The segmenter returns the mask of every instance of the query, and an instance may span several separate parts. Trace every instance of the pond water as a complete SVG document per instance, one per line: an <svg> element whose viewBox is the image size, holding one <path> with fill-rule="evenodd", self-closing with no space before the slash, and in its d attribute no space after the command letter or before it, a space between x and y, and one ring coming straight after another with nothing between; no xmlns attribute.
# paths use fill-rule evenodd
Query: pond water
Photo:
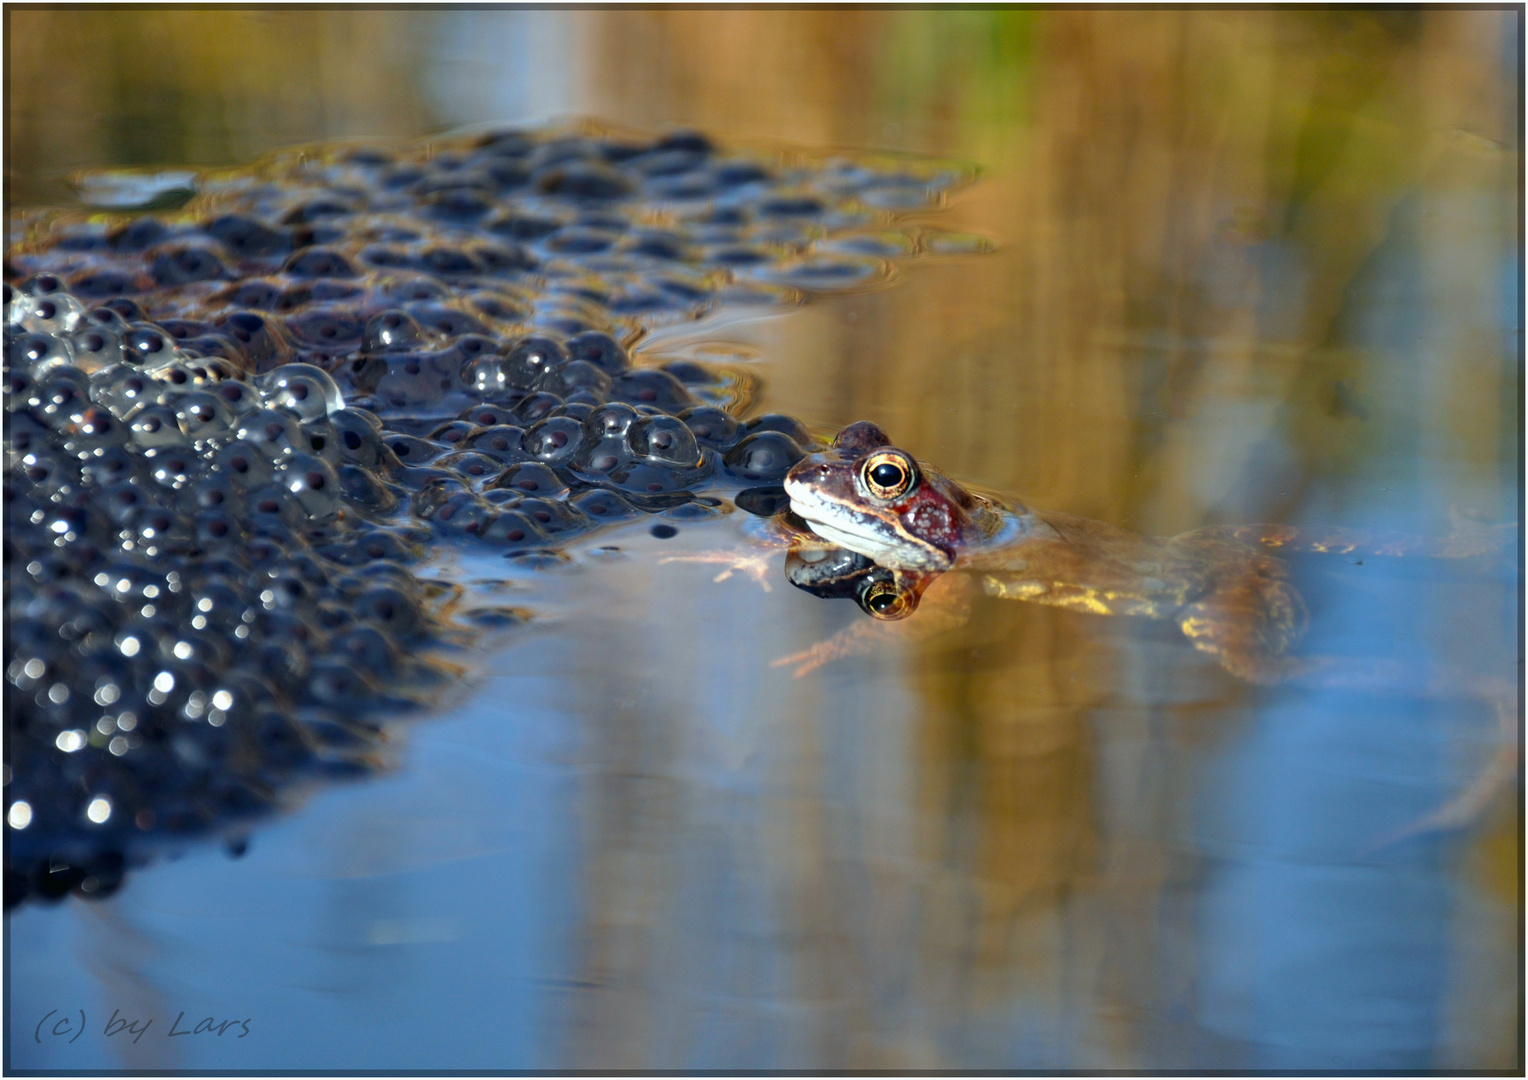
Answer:
<svg viewBox="0 0 1528 1080"><path fill-rule="evenodd" d="M512 576L509 592L533 617L473 655L471 677L432 715L390 727L390 767L378 777L316 788L300 807L256 827L240 859L209 842L135 872L110 899L23 906L6 915L10 1070L112 1069L1521 1070L1520 573L1515 559L1292 557L1311 620L1302 648L1380 670L1446 671L1449 678L1360 686L1254 686L1237 680L1166 624L979 597L962 626L898 638L802 675L773 664L866 618L792 588L748 515L732 512L657 538L642 519L571 544L568 565ZM879 148L975 163L982 175L921 220L990 239L991 252L908 259L877 287L656 329L637 354L741 364L758 377L754 412L786 412L824 434L864 418L965 484L1153 535L1248 521L1447 537L1465 520L1521 523L1520 11L907 11L9 12L9 182L17 204L63 200L74 168L229 165L292 143L587 115L647 130L691 124L726 145ZM460 579L507 577L502 557L465 549L439 569ZM767 555L762 579L679 558L719 552ZM248 1024L172 1037L207 1017Z"/></svg>

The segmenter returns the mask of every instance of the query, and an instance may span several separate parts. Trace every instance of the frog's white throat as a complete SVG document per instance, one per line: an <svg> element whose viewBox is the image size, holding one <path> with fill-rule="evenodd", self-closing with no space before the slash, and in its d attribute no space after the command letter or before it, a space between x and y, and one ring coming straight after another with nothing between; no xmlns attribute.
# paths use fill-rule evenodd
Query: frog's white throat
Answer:
<svg viewBox="0 0 1528 1080"><path fill-rule="evenodd" d="M919 541L892 527L882 517L821 498L810 488L786 479L785 488L791 500L791 510L805 521L813 532L832 543L865 556L887 569L933 572L948 569L949 556L932 545Z"/></svg>

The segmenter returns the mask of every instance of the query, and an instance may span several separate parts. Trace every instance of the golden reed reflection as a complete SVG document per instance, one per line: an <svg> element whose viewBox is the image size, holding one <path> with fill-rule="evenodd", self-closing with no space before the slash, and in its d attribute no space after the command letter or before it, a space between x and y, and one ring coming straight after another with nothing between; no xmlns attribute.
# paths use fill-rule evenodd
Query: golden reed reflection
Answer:
<svg viewBox="0 0 1528 1080"><path fill-rule="evenodd" d="M418 51L417 18L410 12L224 9L152 9L90 10L59 7L7 11L7 171L10 204L59 200L69 193L63 179L71 170L109 165L235 165L280 147L348 135L413 137L439 125L411 76Z"/></svg>

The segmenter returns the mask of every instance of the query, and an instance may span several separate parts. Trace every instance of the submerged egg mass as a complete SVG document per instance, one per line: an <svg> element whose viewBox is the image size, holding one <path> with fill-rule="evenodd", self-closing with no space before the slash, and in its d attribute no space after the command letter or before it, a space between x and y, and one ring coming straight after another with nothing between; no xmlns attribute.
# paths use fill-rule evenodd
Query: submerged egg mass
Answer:
<svg viewBox="0 0 1528 1080"><path fill-rule="evenodd" d="M902 181L867 166L849 184L841 165L782 164L729 155L695 132L639 142L627 136L507 131L383 150L313 148L198 181L198 196L171 216L47 216L7 252L5 318L5 632L6 900L106 895L164 839L215 830L273 806L300 775L365 771L380 715L406 705L429 684L426 650L441 647L440 589L410 571L441 544L487 545L532 567L557 558L545 549L612 522L687 505L697 490L774 479L800 455L804 429L780 421L744 432L724 377L698 365L634 366L628 348L647 327L697 317L767 281L816 290L858 286L876 265L834 239L838 221L891 228L883 193ZM946 169L919 181L928 200L960 177Z"/></svg>

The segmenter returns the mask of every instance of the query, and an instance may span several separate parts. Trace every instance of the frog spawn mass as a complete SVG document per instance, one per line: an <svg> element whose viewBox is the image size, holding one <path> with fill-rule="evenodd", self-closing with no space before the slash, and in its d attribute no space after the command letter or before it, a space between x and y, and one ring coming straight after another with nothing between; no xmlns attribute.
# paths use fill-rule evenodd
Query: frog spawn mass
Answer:
<svg viewBox="0 0 1528 1080"><path fill-rule="evenodd" d="M744 508L777 506L777 483L812 440L797 421L773 415L742 424L728 411L725 379L694 363L635 368L624 346L647 326L719 308L865 282L916 242L884 231L888 208L924 205L955 177L878 171L850 163L788 169L721 155L701 135L681 134L654 141L501 132L450 146L308 152L202 182L200 196L175 218L44 219L7 253L5 295L6 901L112 893L127 867L172 838L225 828L272 806L298 778L368 769L383 715L407 704L434 670L417 656L445 631L432 586L410 571L452 538L530 557L604 523L648 513L711 514L729 491Z"/></svg>

